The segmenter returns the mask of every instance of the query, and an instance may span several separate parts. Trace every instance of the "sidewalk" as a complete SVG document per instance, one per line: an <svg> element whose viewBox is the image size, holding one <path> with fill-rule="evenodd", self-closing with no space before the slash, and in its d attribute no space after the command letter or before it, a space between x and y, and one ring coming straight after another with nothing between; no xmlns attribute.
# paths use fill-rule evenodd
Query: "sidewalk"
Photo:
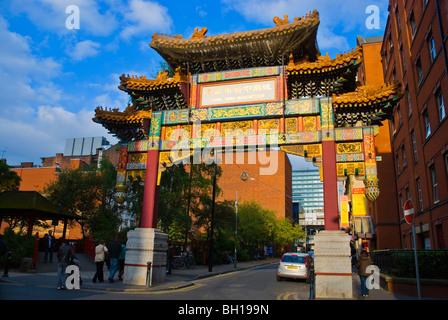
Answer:
<svg viewBox="0 0 448 320"><path fill-rule="evenodd" d="M90 290L99 290L125 292L148 292L174 290L183 288L194 285L196 280L214 276L231 272L235 272L264 265L275 264L278 262L278 258L270 258L256 262L245 262L237 263L237 268L235 269L234 264L220 265L214 265L210 273L207 266L197 265L194 269L174 270L171 275L166 275L166 279L165 283L150 287L124 284L116 276L113 283L108 282L108 270L106 266L104 268L104 277L105 281L102 283L93 283L92 280L96 270L95 262L87 255L79 254L77 256L80 262L82 283L81 289ZM7 279L0 276L0 283L5 282L14 283L20 285L54 288L56 285L57 263L43 263L43 253L39 253L38 260L35 273L23 273L16 270L9 270ZM383 289L370 290L370 295L366 300L415 300L415 297L390 293ZM356 271L353 275L353 298L348 300L362 300L360 292L360 281ZM293 299L300 299L298 296Z"/></svg>

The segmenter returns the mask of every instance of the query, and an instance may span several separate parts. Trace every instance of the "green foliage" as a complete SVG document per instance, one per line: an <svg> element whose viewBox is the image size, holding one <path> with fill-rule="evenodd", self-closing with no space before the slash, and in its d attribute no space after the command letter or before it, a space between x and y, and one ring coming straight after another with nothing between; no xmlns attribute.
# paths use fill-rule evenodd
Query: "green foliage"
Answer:
<svg viewBox="0 0 448 320"><path fill-rule="evenodd" d="M16 191L19 189L21 178L19 177L15 171L10 171L10 166L7 165L5 161L0 161L0 192L5 191Z"/></svg>
<svg viewBox="0 0 448 320"><path fill-rule="evenodd" d="M88 232L95 237L103 238L102 235L108 235L107 239L112 238L114 233L118 231L119 222L118 209L113 199L115 191L116 177L116 171L113 165L107 159L103 159L100 164L100 171L97 171L95 166L84 171L78 169L74 170L64 171L59 174L58 179L46 187L45 192L46 197L52 202L66 212L77 215L81 218L78 221L82 227L84 237Z"/></svg>
<svg viewBox="0 0 448 320"><path fill-rule="evenodd" d="M274 238L273 238L275 226L275 216L274 212L263 208L258 203L251 201L253 202L246 202L239 206L238 211L238 239L243 243L247 245L269 244L273 242Z"/></svg>
<svg viewBox="0 0 448 320"><path fill-rule="evenodd" d="M4 230L3 240L7 246L7 250L12 252L10 267L18 267L22 258L28 257L32 257L35 243L35 238L32 236L27 234L20 231L16 233L10 228ZM4 254L1 260L3 266L8 254Z"/></svg>
<svg viewBox="0 0 448 320"><path fill-rule="evenodd" d="M194 217L195 225L208 231L210 227L213 175L213 165L199 164L190 165L188 168L181 163L168 168L163 174L161 178L158 208L159 228L166 233L170 235L170 239L184 241L186 233L191 231L192 227L192 217ZM217 181L221 173L220 168L217 166ZM217 186L216 194L219 194L220 190Z"/></svg>
<svg viewBox="0 0 448 320"><path fill-rule="evenodd" d="M293 225L290 220L286 218L277 219L275 224L274 235L274 243L279 246L283 247L287 247L291 245L298 239L304 238L306 237L305 232L300 225Z"/></svg>

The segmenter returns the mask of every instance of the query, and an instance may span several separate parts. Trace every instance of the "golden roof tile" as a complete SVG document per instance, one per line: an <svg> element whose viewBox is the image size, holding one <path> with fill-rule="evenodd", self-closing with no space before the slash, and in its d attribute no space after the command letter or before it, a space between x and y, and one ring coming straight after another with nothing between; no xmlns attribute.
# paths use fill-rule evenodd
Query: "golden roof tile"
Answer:
<svg viewBox="0 0 448 320"><path fill-rule="evenodd" d="M152 111L137 110L136 106L132 106L128 105L126 109L123 112L119 112L119 109L115 109L105 110L101 107L97 107L95 110L95 116L93 119L94 122L100 122L104 121L117 122L133 123L140 122L144 119L151 119Z"/></svg>

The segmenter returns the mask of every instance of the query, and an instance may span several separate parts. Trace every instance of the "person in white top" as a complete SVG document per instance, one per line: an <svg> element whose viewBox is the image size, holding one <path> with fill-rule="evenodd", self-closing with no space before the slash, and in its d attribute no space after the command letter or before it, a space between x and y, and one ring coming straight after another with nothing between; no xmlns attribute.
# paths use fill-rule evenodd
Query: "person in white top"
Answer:
<svg viewBox="0 0 448 320"><path fill-rule="evenodd" d="M96 265L96 272L92 280L95 284L98 279L99 282L103 282L104 280L103 268L105 259L107 254L108 254L108 250L106 246L105 245L105 240L102 240L100 244L95 248L95 257L94 261Z"/></svg>

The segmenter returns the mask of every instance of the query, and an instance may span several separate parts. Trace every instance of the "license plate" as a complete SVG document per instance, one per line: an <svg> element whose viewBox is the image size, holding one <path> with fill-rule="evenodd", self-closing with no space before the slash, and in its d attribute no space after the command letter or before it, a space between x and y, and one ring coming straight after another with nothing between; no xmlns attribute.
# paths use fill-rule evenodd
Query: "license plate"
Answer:
<svg viewBox="0 0 448 320"><path fill-rule="evenodd" d="M298 267L296 266L286 266L287 269L298 269Z"/></svg>

